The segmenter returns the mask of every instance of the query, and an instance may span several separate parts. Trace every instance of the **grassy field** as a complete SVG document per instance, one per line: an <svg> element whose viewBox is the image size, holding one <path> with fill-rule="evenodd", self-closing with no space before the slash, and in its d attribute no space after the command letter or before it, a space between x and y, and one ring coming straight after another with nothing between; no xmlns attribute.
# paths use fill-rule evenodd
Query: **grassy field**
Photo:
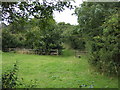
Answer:
<svg viewBox="0 0 120 90"><path fill-rule="evenodd" d="M66 50L63 56L56 56L32 55L21 54L9 53L3 53L2 58L3 72L13 67L13 63L14 65L15 61L18 61L19 70L18 74L19 78L23 78L26 84L30 82L30 80L37 80L37 88L79 88L79 86L84 84L89 86L86 87L89 88L91 84L92 85L95 85L92 87L97 88L118 88L118 82L117 78L108 77L100 74L98 72L94 72L92 68L89 65L87 61L87 57L84 55L83 54L81 58L75 58L71 53L67 53Z"/></svg>

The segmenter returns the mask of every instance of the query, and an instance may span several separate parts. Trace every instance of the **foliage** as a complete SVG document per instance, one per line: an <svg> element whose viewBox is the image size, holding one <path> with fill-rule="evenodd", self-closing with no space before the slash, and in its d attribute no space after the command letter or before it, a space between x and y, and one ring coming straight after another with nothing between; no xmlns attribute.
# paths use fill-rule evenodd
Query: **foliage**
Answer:
<svg viewBox="0 0 120 90"><path fill-rule="evenodd" d="M50 50L53 49L62 49L61 42L61 35L57 29L56 28L56 24L54 19L52 18L50 18L46 20L35 20L39 23L36 24L40 24L35 26L34 26L29 30L27 32L25 36L26 36L26 44L27 48L30 48L35 49L40 51L38 52L42 53L44 50L45 54L50 54ZM31 23L33 21L32 19ZM35 23L37 22L33 22Z"/></svg>
<svg viewBox="0 0 120 90"><path fill-rule="evenodd" d="M28 2L15 2L17 3L7 2L9 3L3 2L2 5L2 17L3 21L5 21L9 23L8 27L6 28L9 30L4 29L3 32L3 50L4 52L6 48L27 48L31 48L37 50L41 55L43 51L46 55L50 54L50 49L59 49L59 55L60 53L62 48L61 39L61 35L60 31L57 27L55 20L53 18L53 11L59 11L59 12L63 11L65 7L72 9L74 7L71 5L71 1L53 1L55 2L43 0L42 2L36 1L30 1L28 0Z"/></svg>
<svg viewBox="0 0 120 90"><path fill-rule="evenodd" d="M88 51L89 57L89 62L93 65L97 67L98 69L99 70L103 72L108 72L108 73L117 75L118 73L120 63L118 59L120 55L119 56L120 50L119 52L120 48L119 43L120 45L119 38L120 33L118 29L119 28L118 21L118 10L119 8L118 3L100 3L84 2L81 6L81 7L76 9L76 14L78 15L79 29L79 34L80 36L82 32L82 39L83 37L86 44L86 50Z"/></svg>
<svg viewBox="0 0 120 90"><path fill-rule="evenodd" d="M46 55L50 54L50 50L53 49L59 49L59 53L62 48L62 44L60 43L62 43L61 34L60 30L58 29L55 21L51 15L51 18L47 19L48 20L44 19L39 20L37 19L32 19L28 22L24 25L26 25L25 28L19 28L21 27L15 28L16 26L13 24L9 25L8 27L3 29L2 35L3 35L3 50L4 52L6 48L28 48L38 50L41 55L44 51Z"/></svg>
<svg viewBox="0 0 120 90"><path fill-rule="evenodd" d="M26 21L31 18L32 15L35 18L40 19L44 19L42 18L46 19L50 17L51 17L51 16L53 13L53 11L59 11L59 12L63 11L65 7L72 9L74 7L71 5L71 1L67 0L69 1L60 1L62 0L54 1L54 2L51 0L49 1L45 0L41 0L41 2L36 0L29 0L25 2L2 2L2 20L4 21L8 21L9 23L13 23L20 20L21 18L25 21Z"/></svg>
<svg viewBox="0 0 120 90"><path fill-rule="evenodd" d="M102 71L110 73L118 74L118 71L120 68L119 69L120 63L119 59L120 57L120 41L119 43L120 37L119 38L120 34L120 31L118 29L118 14L113 14L113 15L109 17L107 21L103 24L103 29L104 27L103 31L103 35L101 39L102 42L104 42L104 44L102 43L96 45L96 47L101 47L101 50L100 48L98 52L99 56L99 60L101 61L98 61L102 64L98 67L102 69ZM109 63L108 61L109 59ZM104 46L101 46L102 45Z"/></svg>
<svg viewBox="0 0 120 90"><path fill-rule="evenodd" d="M3 51L7 51L6 48L12 47L16 47L17 43L18 43L15 37L15 36L12 35L11 32L10 33L8 29L3 29L2 32L2 49Z"/></svg>
<svg viewBox="0 0 120 90"><path fill-rule="evenodd" d="M25 84L27 83L24 83L24 79L23 78L19 79L17 73L18 75L18 66L17 61L14 65L13 69L5 72L2 74L2 88L5 88L3 89L8 88L26 88L24 87L29 88L33 88L37 86L37 82L36 81L38 80L33 81L35 80L31 80L29 83Z"/></svg>
<svg viewBox="0 0 120 90"><path fill-rule="evenodd" d="M2 88L15 88L17 86L18 82L17 74L18 68L17 64L15 62L13 69L4 73L3 75L2 73Z"/></svg>
<svg viewBox="0 0 120 90"><path fill-rule="evenodd" d="M74 26L74 27L73 31L72 31L70 36L68 37L67 42L69 42L69 44L72 48L76 50L81 50L79 51L84 50L85 50L85 42L83 37L82 39L82 34L78 33L79 29L79 26Z"/></svg>
<svg viewBox="0 0 120 90"><path fill-rule="evenodd" d="M11 48L15 48L18 47L22 48L23 47L25 43L25 39L24 34L20 32L16 32L16 29L14 29L13 30L12 25L8 26L7 27L2 29L2 50L5 51L9 51L5 49Z"/></svg>
<svg viewBox="0 0 120 90"><path fill-rule="evenodd" d="M84 50L85 46L84 48L84 41L82 37L81 39L81 35L78 35L78 27L80 26L74 25L70 25L68 22L67 24L63 22L61 22L57 24L57 28L61 31L62 40L63 44L68 46L70 48L75 49Z"/></svg>

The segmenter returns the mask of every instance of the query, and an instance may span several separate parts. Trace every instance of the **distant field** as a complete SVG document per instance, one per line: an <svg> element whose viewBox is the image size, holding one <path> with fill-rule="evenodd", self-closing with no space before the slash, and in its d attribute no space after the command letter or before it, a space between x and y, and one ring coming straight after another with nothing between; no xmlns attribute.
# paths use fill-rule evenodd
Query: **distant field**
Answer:
<svg viewBox="0 0 120 90"><path fill-rule="evenodd" d="M37 88L79 88L79 86L84 84L89 86L87 88L91 86L89 85L95 85L92 87L97 88L118 88L118 82L117 78L113 78L102 75L97 72L94 72L89 65L87 61L87 57L84 55L83 54L81 58L76 58L72 55L70 53L66 53L62 56L51 56L29 55L23 54L7 53L3 53L2 56L3 72L12 68L15 61L18 61L19 70L18 74L19 78L23 78L25 80L25 84L26 83L30 82L30 80L37 80Z"/></svg>

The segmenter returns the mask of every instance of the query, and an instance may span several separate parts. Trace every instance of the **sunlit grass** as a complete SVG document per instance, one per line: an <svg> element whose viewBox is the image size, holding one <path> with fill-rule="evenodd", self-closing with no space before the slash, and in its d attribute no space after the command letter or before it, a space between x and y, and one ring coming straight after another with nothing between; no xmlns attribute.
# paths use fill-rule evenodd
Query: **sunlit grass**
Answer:
<svg viewBox="0 0 120 90"><path fill-rule="evenodd" d="M82 86L83 84L90 85L95 85L92 87L97 88L118 88L118 82L117 78L112 78L102 75L97 72L94 72L90 67L87 61L87 57L84 55L81 56L81 58L77 58L72 55L66 51L65 50L65 54L62 56L51 56L29 55L23 54L7 53L3 53L3 57L2 61L3 65L3 72L11 68L12 68L13 64L16 61L18 61L19 70L18 74L19 78L23 78L27 84L30 80L37 80L37 88L79 88L81 84Z"/></svg>

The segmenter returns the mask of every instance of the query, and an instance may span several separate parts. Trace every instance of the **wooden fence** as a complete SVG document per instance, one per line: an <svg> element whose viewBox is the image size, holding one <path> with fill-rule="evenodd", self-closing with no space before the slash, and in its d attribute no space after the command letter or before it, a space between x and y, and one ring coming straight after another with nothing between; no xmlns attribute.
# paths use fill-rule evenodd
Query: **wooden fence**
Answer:
<svg viewBox="0 0 120 90"><path fill-rule="evenodd" d="M33 54L46 55L45 51L40 50L36 49L32 49L18 48L8 48L9 53L10 52L14 52L24 54ZM50 52L49 56L50 55L59 55L59 53L58 49L51 49ZM40 53L40 51L41 51L41 52Z"/></svg>
<svg viewBox="0 0 120 90"><path fill-rule="evenodd" d="M80 58L82 54L85 54L89 52L85 51L79 51L75 50L74 53L75 51L75 57L76 57Z"/></svg>
<svg viewBox="0 0 120 90"><path fill-rule="evenodd" d="M46 55L46 52L41 50L36 49L32 49L18 48L8 48L9 53L10 52L14 52L24 54L33 54ZM86 51L80 51L76 50L74 51L75 57L76 57L80 58L82 54L86 54L88 52ZM57 49L52 49L49 51L49 55L59 55L59 50Z"/></svg>

